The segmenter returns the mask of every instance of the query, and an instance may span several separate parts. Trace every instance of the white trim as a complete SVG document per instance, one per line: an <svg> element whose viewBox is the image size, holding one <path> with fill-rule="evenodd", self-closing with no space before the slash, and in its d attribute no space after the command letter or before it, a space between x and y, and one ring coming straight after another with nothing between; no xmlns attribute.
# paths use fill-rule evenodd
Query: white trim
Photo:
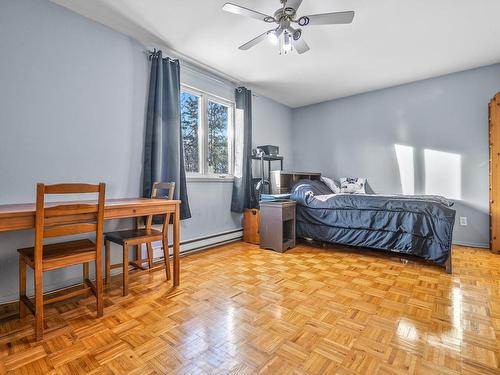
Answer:
<svg viewBox="0 0 500 375"><path fill-rule="evenodd" d="M464 246L468 247L472 247L488 249L490 248L489 244L479 243L472 243L461 241L454 241L453 240L452 245Z"/></svg>
<svg viewBox="0 0 500 375"><path fill-rule="evenodd" d="M217 246L222 243L234 241L239 240L243 238L243 228L235 228L237 229L226 232L222 232L210 235L210 238L200 237L189 240L182 241L185 242L189 242L186 244L181 244L180 249L181 255L192 252L198 251L202 251L213 246ZM154 256L161 257L163 254L162 248L159 241L159 245L153 247L153 252L158 251ZM169 244L169 248L171 248L171 244Z"/></svg>

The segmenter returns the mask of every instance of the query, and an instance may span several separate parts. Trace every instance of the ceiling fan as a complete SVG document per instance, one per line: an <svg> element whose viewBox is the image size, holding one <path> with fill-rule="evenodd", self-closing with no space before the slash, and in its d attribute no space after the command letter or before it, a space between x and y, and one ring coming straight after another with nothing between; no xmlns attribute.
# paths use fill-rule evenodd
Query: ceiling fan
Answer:
<svg viewBox="0 0 500 375"><path fill-rule="evenodd" d="M271 43L279 45L280 54L286 54L294 49L300 54L307 52L310 48L302 37L302 29L292 27L292 24L296 24L301 27L306 27L316 25L343 24L348 24L352 22L354 17L354 11L348 11L329 13L311 15L298 17L297 12L303 0L280 0L282 7L277 10L272 16L241 6L231 3L226 3L223 7L224 11L261 20L269 24L276 23L278 26L261 34L238 48L242 50L247 50L264 40L269 39Z"/></svg>

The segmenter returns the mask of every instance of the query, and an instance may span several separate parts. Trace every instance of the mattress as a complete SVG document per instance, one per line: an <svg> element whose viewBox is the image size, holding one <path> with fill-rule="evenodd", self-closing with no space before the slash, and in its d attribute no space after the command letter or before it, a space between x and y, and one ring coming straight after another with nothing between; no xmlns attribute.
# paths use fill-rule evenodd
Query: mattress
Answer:
<svg viewBox="0 0 500 375"><path fill-rule="evenodd" d="M450 254L455 215L452 201L440 196L420 195L422 196L362 194L334 194L322 181L302 180L295 184L290 197L297 203L297 236L328 242L360 247L378 249L409 254L443 265Z"/></svg>

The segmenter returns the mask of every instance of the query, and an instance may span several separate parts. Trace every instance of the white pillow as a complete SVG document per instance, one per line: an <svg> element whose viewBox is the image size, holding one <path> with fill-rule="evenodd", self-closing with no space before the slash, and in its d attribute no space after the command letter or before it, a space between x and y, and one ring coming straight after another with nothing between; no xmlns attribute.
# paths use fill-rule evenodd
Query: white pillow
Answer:
<svg viewBox="0 0 500 375"><path fill-rule="evenodd" d="M361 194L366 194L365 187L366 182L366 178L340 178L340 189L342 193Z"/></svg>
<svg viewBox="0 0 500 375"><path fill-rule="evenodd" d="M334 180L327 177L321 176L321 180L331 191L336 194L340 193L340 189L339 187Z"/></svg>

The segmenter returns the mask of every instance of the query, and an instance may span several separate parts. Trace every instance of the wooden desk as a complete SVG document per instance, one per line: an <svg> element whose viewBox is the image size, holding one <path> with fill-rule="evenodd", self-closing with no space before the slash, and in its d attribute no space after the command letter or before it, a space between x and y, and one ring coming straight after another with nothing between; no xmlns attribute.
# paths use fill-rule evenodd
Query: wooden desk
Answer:
<svg viewBox="0 0 500 375"><path fill-rule="evenodd" d="M112 199L106 200L104 216L106 220L125 218L139 217L154 214L163 214L171 212L173 215L173 285L178 286L180 282L180 244L180 200L172 200L141 198L125 198L123 199ZM16 204L0 205L0 232L17 230L30 229L34 228L35 224L35 203L29 203L27 204ZM46 206L64 204L60 202L55 202L53 203L46 203ZM72 204L77 203L74 201L63 203ZM81 203L87 203L90 201L81 201Z"/></svg>

